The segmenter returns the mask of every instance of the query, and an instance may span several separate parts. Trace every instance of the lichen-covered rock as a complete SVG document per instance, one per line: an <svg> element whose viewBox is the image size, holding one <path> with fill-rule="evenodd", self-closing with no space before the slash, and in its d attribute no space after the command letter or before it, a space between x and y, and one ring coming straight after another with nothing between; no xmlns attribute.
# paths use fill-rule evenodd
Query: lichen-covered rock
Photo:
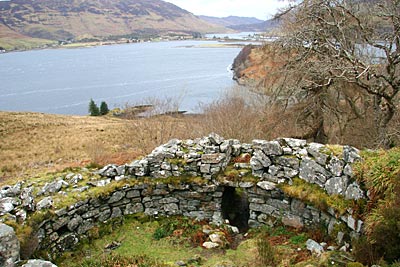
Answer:
<svg viewBox="0 0 400 267"><path fill-rule="evenodd" d="M224 139L218 135L214 133L212 133L209 135L209 139L212 144L220 146L218 145L221 145L224 141Z"/></svg>
<svg viewBox="0 0 400 267"><path fill-rule="evenodd" d="M118 166L111 164L109 165L107 165L101 169L97 172L98 174L104 177L112 177L117 175L116 167Z"/></svg>
<svg viewBox="0 0 400 267"><path fill-rule="evenodd" d="M305 145L306 147L307 141L302 139L286 138L281 139L284 140L285 143L292 148L303 148Z"/></svg>
<svg viewBox="0 0 400 267"><path fill-rule="evenodd" d="M52 198L53 197L46 197L44 198L40 201L37 203L36 208L38 210L47 209L52 207L54 202Z"/></svg>
<svg viewBox="0 0 400 267"><path fill-rule="evenodd" d="M58 267L52 263L48 261L38 260L29 260L29 261L21 266L22 267Z"/></svg>
<svg viewBox="0 0 400 267"><path fill-rule="evenodd" d="M343 158L345 162L349 163L353 163L358 161L361 160L360 151L357 149L353 147L349 146L344 146L343 149Z"/></svg>
<svg viewBox="0 0 400 267"><path fill-rule="evenodd" d="M0 223L0 266L9 267L11 267L15 266L15 262L19 260L19 252L20 248L18 239L15 233L13 228L4 224Z"/></svg>
<svg viewBox="0 0 400 267"><path fill-rule="evenodd" d="M323 165L325 165L328 159L328 155L322 152L326 147L325 145L317 143L310 143L308 146L307 151L315 160L318 164Z"/></svg>
<svg viewBox="0 0 400 267"><path fill-rule="evenodd" d="M14 210L15 206L17 200L15 198L8 197L0 199L0 216L4 215Z"/></svg>
<svg viewBox="0 0 400 267"><path fill-rule="evenodd" d="M256 149L261 149L266 155L271 156L278 156L283 154L283 150L281 146L278 141L273 141L257 140L253 140L253 147Z"/></svg>
<svg viewBox="0 0 400 267"><path fill-rule="evenodd" d="M212 242L205 242L201 245L205 248L208 249L218 248L220 245L216 243Z"/></svg>
<svg viewBox="0 0 400 267"><path fill-rule="evenodd" d="M67 175L66 174L65 181L66 179L69 183L73 184L76 184L83 180L83 176L81 174L77 174L71 173Z"/></svg>
<svg viewBox="0 0 400 267"><path fill-rule="evenodd" d="M311 239L309 239L306 241L306 245L307 249L308 250L312 253L318 255L316 256L320 256L324 251L324 248L318 243L315 241Z"/></svg>
<svg viewBox="0 0 400 267"><path fill-rule="evenodd" d="M328 180L325 185L325 189L329 195L344 195L345 191L346 192L348 184L348 178L344 176L340 177L334 177Z"/></svg>
<svg viewBox="0 0 400 267"><path fill-rule="evenodd" d="M265 190L270 191L275 189L276 188L276 184L271 182L265 181L261 181L263 182L259 182L258 181L257 186Z"/></svg>
<svg viewBox="0 0 400 267"><path fill-rule="evenodd" d="M300 170L299 177L304 180L308 182L313 184L317 184L323 187L325 183L330 176L327 170L320 165L314 161L308 158L304 158L301 162L300 166Z"/></svg>
<svg viewBox="0 0 400 267"><path fill-rule="evenodd" d="M63 188L65 188L69 186L69 184L63 180L58 180L51 183L47 183L43 186L41 190L38 194L39 196L42 195L50 194L58 192Z"/></svg>
<svg viewBox="0 0 400 267"><path fill-rule="evenodd" d="M34 201L33 192L34 188L32 187L28 187L23 189L20 195L20 199L22 200L22 207L27 210L29 211L33 211L35 209L35 205Z"/></svg>
<svg viewBox="0 0 400 267"><path fill-rule="evenodd" d="M79 239L75 233L67 233L59 238L57 242L58 251L63 252L74 247L79 241Z"/></svg>
<svg viewBox="0 0 400 267"><path fill-rule="evenodd" d="M125 209L124 214L128 215L133 214L140 213L144 211L144 208L142 204L141 203L137 203L135 204L128 204Z"/></svg>
<svg viewBox="0 0 400 267"><path fill-rule="evenodd" d="M287 226L295 228L300 229L304 227L304 225L303 221L301 217L296 215L287 215L282 218L282 223Z"/></svg>
<svg viewBox="0 0 400 267"><path fill-rule="evenodd" d="M265 168L269 167L272 163L268 156L267 156L260 150L256 150L253 155L253 156L250 161L250 164L253 170L258 171L258 170L262 170Z"/></svg>
<svg viewBox="0 0 400 267"><path fill-rule="evenodd" d="M345 194L345 198L348 199L352 199L356 200L364 198L364 193L360 188L360 186L356 183L355 182L348 186L348 187Z"/></svg>
<svg viewBox="0 0 400 267"><path fill-rule="evenodd" d="M115 203L119 201L125 197L125 192L117 191L118 192L114 192L108 201L108 205L109 204Z"/></svg>
<svg viewBox="0 0 400 267"><path fill-rule="evenodd" d="M91 181L86 184L91 185L95 187L104 187L111 183L111 178L102 180L95 181Z"/></svg>
<svg viewBox="0 0 400 267"><path fill-rule="evenodd" d="M9 197L16 197L20 194L22 185L23 184L22 182L18 182L18 183L12 186L8 185L3 186L0 190L0 198Z"/></svg>
<svg viewBox="0 0 400 267"><path fill-rule="evenodd" d="M332 157L327 166L328 170L333 174L331 175L338 177L342 175L343 173L344 168L345 164L343 161L334 156L335 157Z"/></svg>

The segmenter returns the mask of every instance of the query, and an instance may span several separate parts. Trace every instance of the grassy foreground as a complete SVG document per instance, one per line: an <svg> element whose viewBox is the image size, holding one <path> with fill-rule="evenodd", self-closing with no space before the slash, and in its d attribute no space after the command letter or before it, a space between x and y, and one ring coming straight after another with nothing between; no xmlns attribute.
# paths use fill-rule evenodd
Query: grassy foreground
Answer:
<svg viewBox="0 0 400 267"><path fill-rule="evenodd" d="M202 223L179 217L166 219L160 221L150 220L144 222L132 217L127 219L112 232L112 223L100 229L91 230L92 236L101 238L86 242L77 251L64 254L57 262L58 266L72 267L145 266L161 267L166 266L177 266L177 262L183 262L188 266L203 266L207 267L218 266L266 266L270 264L274 266L291 266L312 263L318 264L326 261L336 256L329 253L321 258L314 257L305 248L305 242L309 235L281 227L274 229L268 227L250 231L246 236L242 234L229 236L231 243L228 247L208 250L201 247L202 238L198 238L202 235L202 229L213 227ZM172 226L176 229L165 235L159 236L160 231ZM115 242L121 245L112 250L106 247Z"/></svg>

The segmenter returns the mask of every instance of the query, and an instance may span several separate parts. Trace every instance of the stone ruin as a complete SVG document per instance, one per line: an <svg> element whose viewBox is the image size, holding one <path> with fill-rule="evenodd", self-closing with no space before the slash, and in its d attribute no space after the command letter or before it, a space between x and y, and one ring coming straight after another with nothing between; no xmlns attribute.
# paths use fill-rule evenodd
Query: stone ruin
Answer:
<svg viewBox="0 0 400 267"><path fill-rule="evenodd" d="M172 140L156 149L150 154L143 158L124 165L108 165L95 172L103 178L88 182L83 186L77 186L82 179L81 173L72 173L48 183L40 188L21 182L12 186L4 186L0 191L0 216L10 218L21 223L26 223L31 215L38 211L50 211L49 216L40 223L37 235L39 247L55 255L74 248L88 233L92 228L115 218L138 213L144 213L150 216L166 216L181 215L202 220L206 220L218 225L228 222L243 231L278 220L288 226L300 228L318 224L326 225L329 233L333 233L336 226L343 225L349 230L348 234L355 237L363 232L363 222L354 217L350 208L343 214L338 214L334 209L320 210L310 204L289 196L281 189L281 185L292 185L294 178L316 185L330 195L339 195L348 200L356 200L365 198L365 193L354 179L352 164L361 160L358 149L348 146L336 146L334 150L328 146L297 139L283 138L271 141L255 140L250 144L241 143L237 140L226 140L214 133L207 137L191 140ZM78 200L74 204L55 209L54 199L56 195L85 194L94 188L111 186L116 183L121 184L106 195L89 197ZM7 235L10 227L4 225L0 226L0 257L5 261L17 261L16 253L4 254L9 246L18 251L18 246ZM336 234L338 243L344 242L345 234L341 231ZM239 188L242 193L240 198L236 192Z"/></svg>

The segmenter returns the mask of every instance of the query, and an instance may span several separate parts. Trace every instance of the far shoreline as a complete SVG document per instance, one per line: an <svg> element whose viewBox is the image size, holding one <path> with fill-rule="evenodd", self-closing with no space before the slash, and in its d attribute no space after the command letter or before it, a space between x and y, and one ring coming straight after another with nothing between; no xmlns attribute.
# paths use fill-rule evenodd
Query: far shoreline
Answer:
<svg viewBox="0 0 400 267"><path fill-rule="evenodd" d="M88 48L106 46L127 44L146 43L166 42L181 41L203 41L216 42L221 43L217 45L203 46L199 47L206 48L238 48L243 47L247 44L244 43L257 43L261 44L268 41L270 39L260 38L249 38L245 39L235 38L220 38L222 37L214 38L205 37L199 38L188 38L182 36L178 38L170 38L160 37L144 39L131 39L123 38L116 40L112 40L85 42L79 42L63 43L56 44L49 40L49 44L43 45L45 46L24 49L4 50L0 50L0 54L7 54L15 52L21 52L42 50L53 49L65 49ZM229 37L229 33L227 33L227 37ZM212 33L206 35L212 35ZM254 34L260 34L259 32Z"/></svg>

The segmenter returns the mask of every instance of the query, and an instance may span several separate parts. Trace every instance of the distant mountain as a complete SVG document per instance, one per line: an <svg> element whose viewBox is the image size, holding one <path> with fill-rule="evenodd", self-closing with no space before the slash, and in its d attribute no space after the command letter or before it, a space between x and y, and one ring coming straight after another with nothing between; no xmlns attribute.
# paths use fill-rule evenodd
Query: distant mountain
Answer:
<svg viewBox="0 0 400 267"><path fill-rule="evenodd" d="M224 27L211 24L170 3L159 0L35 0L13 0L9 1L0 1L0 29L4 28L14 36L25 36L53 40L79 39L79 38L102 37L130 35L140 35L166 33L170 32L177 33L210 33L223 31Z"/></svg>
<svg viewBox="0 0 400 267"><path fill-rule="evenodd" d="M279 21L277 20L268 20L260 23L250 24L235 25L227 26L229 28L237 31L246 32L267 32L278 27L279 25Z"/></svg>
<svg viewBox="0 0 400 267"><path fill-rule="evenodd" d="M197 16L200 18L210 23L220 25L226 27L238 25L242 25L253 24L262 23L263 21L253 17L239 17L237 16L219 17L201 16Z"/></svg>
<svg viewBox="0 0 400 267"><path fill-rule="evenodd" d="M219 18L221 17L198 16L202 19L210 23L220 25L225 27L236 31L247 32L263 32L268 31L278 26L279 23L275 20L269 20L265 21L252 17L241 17L233 16L225 17Z"/></svg>

